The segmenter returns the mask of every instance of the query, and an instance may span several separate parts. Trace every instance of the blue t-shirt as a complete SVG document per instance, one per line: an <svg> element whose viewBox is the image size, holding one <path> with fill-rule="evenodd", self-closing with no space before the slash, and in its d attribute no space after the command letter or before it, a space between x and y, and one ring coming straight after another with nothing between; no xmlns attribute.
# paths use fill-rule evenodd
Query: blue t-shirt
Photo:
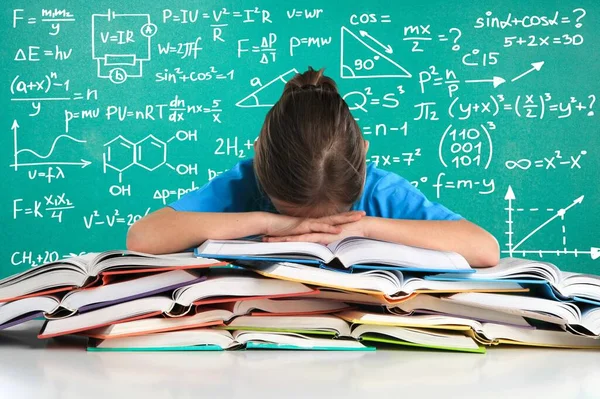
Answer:
<svg viewBox="0 0 600 399"><path fill-rule="evenodd" d="M422 193L405 179L395 173L379 169L370 163L367 167L365 186L360 199L352 205L352 210L364 210L367 216L371 216L396 219L431 220L458 220L463 218L458 214L453 212L442 205L428 200ZM219 175L197 190L188 193L168 206L179 211L212 212L237 212L264 211L278 213L268 196L263 193L257 182L253 167L253 159L248 159L240 162L231 169Z"/></svg>

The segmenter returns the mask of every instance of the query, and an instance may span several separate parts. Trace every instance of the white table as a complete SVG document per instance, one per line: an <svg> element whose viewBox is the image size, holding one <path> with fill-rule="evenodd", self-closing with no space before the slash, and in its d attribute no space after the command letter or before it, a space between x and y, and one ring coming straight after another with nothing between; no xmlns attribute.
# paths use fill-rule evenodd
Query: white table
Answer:
<svg viewBox="0 0 600 399"><path fill-rule="evenodd" d="M600 398L600 352L523 348L492 348L485 355L419 350L364 352L304 352L282 351L126 353L89 353L84 350L85 340L76 336L50 340L37 340L35 336L41 323L34 321L25 325L0 333L0 398L68 399L73 398L226 398L308 398L312 397L369 398L511 398L515 397L542 398Z"/></svg>

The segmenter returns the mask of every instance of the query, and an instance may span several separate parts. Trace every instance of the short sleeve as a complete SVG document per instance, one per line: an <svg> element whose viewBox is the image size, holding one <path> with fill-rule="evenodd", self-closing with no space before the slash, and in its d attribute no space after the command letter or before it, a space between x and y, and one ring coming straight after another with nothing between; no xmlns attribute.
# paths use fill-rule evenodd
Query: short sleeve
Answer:
<svg viewBox="0 0 600 399"><path fill-rule="evenodd" d="M365 196L362 201L362 208L366 211L368 216L373 216L396 219L423 220L458 220L463 219L462 216L452 211L441 204L428 200L425 195L408 181L400 176L390 172L384 172L377 170L378 175L376 179L373 171L373 177L366 188Z"/></svg>
<svg viewBox="0 0 600 399"><path fill-rule="evenodd" d="M199 212L243 212L255 210L258 195L258 191L251 161L243 161L234 166L233 168L215 177L202 187L186 194L176 201L167 205L176 211Z"/></svg>
<svg viewBox="0 0 600 399"><path fill-rule="evenodd" d="M463 219L462 216L456 213L439 203L428 200L423 193L411 185L411 189L399 189L395 190L391 198L390 204L393 208L392 212L395 219L430 220L458 220Z"/></svg>

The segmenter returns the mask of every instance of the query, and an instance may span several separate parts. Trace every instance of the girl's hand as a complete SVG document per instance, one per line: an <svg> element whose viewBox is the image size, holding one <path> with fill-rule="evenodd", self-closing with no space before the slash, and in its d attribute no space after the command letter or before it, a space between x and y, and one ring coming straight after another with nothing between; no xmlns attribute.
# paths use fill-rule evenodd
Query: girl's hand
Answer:
<svg viewBox="0 0 600 399"><path fill-rule="evenodd" d="M267 222L265 235L271 237L265 237L264 241L271 241L270 239L278 237L296 237L309 234L321 234L334 235L341 234L343 230L342 226L357 222L365 215L365 211L352 211L319 218L303 218L274 214L269 214Z"/></svg>
<svg viewBox="0 0 600 399"><path fill-rule="evenodd" d="M335 233L327 232L312 232L299 234L295 234L273 237L263 237L263 241L270 242L284 242L299 241L320 243L321 244L326 245L330 243L350 236L367 237L368 235L366 227L368 218L362 217L355 221L337 225L332 227L339 228L339 232Z"/></svg>

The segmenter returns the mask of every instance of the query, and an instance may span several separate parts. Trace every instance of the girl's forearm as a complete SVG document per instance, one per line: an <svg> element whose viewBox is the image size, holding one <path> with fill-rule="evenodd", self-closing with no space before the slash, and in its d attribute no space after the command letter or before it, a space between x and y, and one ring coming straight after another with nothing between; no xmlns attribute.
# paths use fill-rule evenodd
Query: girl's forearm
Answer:
<svg viewBox="0 0 600 399"><path fill-rule="evenodd" d="M263 212L226 213L186 212L175 211L171 208L164 208L150 214L132 225L127 234L127 249L149 253L170 253L183 251L192 247L197 246L209 238L214 239L231 239L260 234L265 234L267 218Z"/></svg>
<svg viewBox="0 0 600 399"><path fill-rule="evenodd" d="M373 217L364 217L363 221L365 226L365 236L372 238L400 243L407 245L431 249L457 252L467 259L470 265L476 267L492 266L498 263L499 257L499 249L497 240L485 230L467 220L451 221L405 220L390 219Z"/></svg>

